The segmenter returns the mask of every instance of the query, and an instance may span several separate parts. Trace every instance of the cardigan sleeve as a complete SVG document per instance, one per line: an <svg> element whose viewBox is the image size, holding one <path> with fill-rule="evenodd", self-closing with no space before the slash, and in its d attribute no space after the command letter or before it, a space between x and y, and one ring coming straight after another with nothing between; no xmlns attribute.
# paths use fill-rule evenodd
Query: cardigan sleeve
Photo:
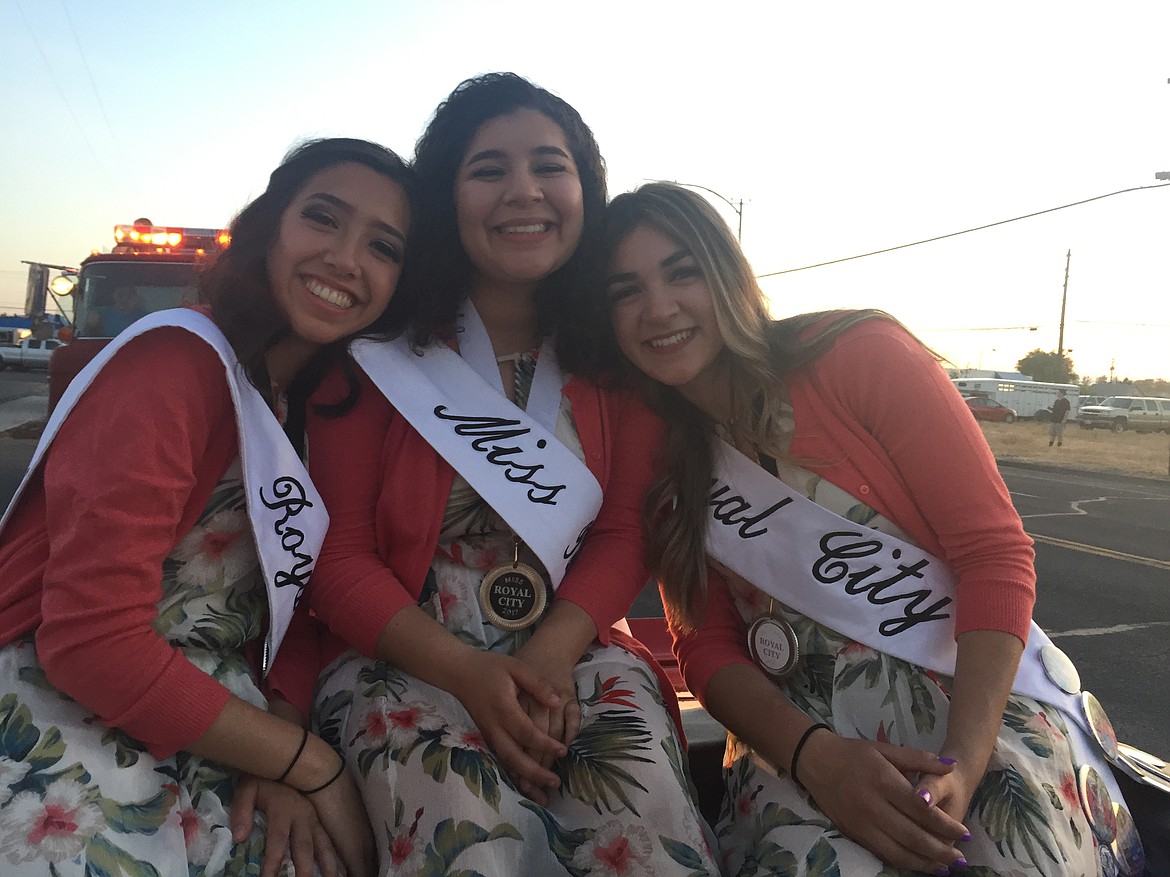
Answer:
<svg viewBox="0 0 1170 877"><path fill-rule="evenodd" d="M331 631L367 656L374 656L377 640L395 613L416 602L385 561L378 531L378 506L385 488L386 466L409 466L409 461L386 458L386 446L395 411L364 373L359 375L359 397L354 409L341 417L328 417L310 412L308 420L309 471L330 513L330 526L308 589L310 607ZM332 402L344 395L342 374L338 371L331 374L314 398ZM409 494L390 499L401 504L412 502Z"/></svg>
<svg viewBox="0 0 1170 877"><path fill-rule="evenodd" d="M49 554L42 586L41 621L36 634L37 652L49 682L96 713L103 722L140 739L155 756L164 757L190 744L208 729L230 696L226 689L192 664L153 629L162 588L161 564L196 519L216 482L236 453L235 419L222 364L211 347L185 330L158 329L128 342L97 375L61 428L47 454L43 474Z"/></svg>
<svg viewBox="0 0 1170 877"><path fill-rule="evenodd" d="M708 593L703 613L695 630L683 632L672 626L673 649L681 674L689 689L702 704L706 706L706 691L711 678L718 669L735 664L755 666L747 651L747 626L736 608L723 576L708 566Z"/></svg>
<svg viewBox="0 0 1170 877"><path fill-rule="evenodd" d="M665 426L640 400L629 394L604 392L602 440L609 458L607 471L603 479L603 501L597 517L556 593L556 599L567 600L581 607L594 620L600 642L608 644L610 627L624 616L650 577L643 534L643 508L645 496L656 475L656 464L665 434Z"/></svg>
<svg viewBox="0 0 1170 877"><path fill-rule="evenodd" d="M855 417L863 432L857 437L874 451L875 460L884 456L907 496L878 496L886 502L894 520L923 542L936 542L957 580L956 635L972 629L1005 630L1026 641L1035 597L1034 551L981 431L942 368L918 341L897 325L883 320L871 320L846 332L816 364L813 385L822 387L822 402L839 405ZM924 520L930 533L915 532L912 519Z"/></svg>

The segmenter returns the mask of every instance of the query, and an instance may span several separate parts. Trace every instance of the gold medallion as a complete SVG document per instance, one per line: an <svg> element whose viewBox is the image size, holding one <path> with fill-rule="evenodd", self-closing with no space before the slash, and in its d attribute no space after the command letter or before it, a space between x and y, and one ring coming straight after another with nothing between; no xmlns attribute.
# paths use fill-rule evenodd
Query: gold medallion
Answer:
<svg viewBox="0 0 1170 877"><path fill-rule="evenodd" d="M789 623L780 617L770 612L756 617L752 622L748 631L748 648L753 661L767 674L774 679L779 680L789 675L797 666L799 659L799 647L795 632Z"/></svg>
<svg viewBox="0 0 1170 877"><path fill-rule="evenodd" d="M513 562L490 569L481 583L479 593L481 607L486 618L493 625L504 630L515 631L529 627L541 617L547 604L547 589L542 576L534 567L519 561L519 540L516 539Z"/></svg>

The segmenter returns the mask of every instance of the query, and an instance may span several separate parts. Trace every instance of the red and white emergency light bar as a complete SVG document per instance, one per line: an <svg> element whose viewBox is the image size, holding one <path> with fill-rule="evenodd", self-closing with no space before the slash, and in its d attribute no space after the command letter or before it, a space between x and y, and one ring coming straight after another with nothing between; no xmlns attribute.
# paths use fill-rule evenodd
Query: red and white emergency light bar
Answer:
<svg viewBox="0 0 1170 877"><path fill-rule="evenodd" d="M231 234L225 229L190 228L182 227L161 227L150 225L121 224L114 227L115 247L113 253L146 252L188 252L203 253L209 250L226 247L230 244Z"/></svg>

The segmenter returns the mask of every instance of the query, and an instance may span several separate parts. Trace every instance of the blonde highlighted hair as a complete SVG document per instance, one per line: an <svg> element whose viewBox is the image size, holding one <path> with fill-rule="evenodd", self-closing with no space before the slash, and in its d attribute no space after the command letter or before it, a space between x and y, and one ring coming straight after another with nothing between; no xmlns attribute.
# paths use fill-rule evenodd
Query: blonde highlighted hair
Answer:
<svg viewBox="0 0 1170 877"><path fill-rule="evenodd" d="M720 356L728 370L734 436L772 457L785 457L786 438L782 428L783 376L815 360L846 330L868 319L897 320L878 310L812 313L773 322L769 314L766 299L734 235L717 211L701 196L676 184L652 183L615 198L606 210L601 264L608 267L618 246L636 227L645 226L667 236L693 256L710 290L718 327L725 346ZM606 310L604 328L595 321L594 328L603 331L608 343L595 349L621 367L670 426L666 451L667 472L648 492L645 509L649 562L660 583L669 622L673 628L687 632L697 626L706 600L707 580L705 537L713 460L714 421L672 388L664 386L635 371L619 352L609 324L603 282L591 284L595 312Z"/></svg>

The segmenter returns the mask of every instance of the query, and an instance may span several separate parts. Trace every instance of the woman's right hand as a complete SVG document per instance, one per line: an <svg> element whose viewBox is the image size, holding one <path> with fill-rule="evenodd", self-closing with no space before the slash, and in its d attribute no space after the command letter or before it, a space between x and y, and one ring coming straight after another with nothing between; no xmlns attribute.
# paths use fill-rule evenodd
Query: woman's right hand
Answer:
<svg viewBox="0 0 1170 877"><path fill-rule="evenodd" d="M797 776L819 807L841 832L867 849L890 866L930 873L953 867L964 854L954 845L968 833L962 824L918 795L909 777L920 774L944 775L954 769L932 753L892 744L844 738L830 731L818 731L809 738L799 757Z"/></svg>
<svg viewBox="0 0 1170 877"><path fill-rule="evenodd" d="M560 758L568 750L563 743L537 726L521 703L521 692L549 709L559 709L561 699L550 682L536 670L517 658L503 654L469 649L465 667L452 691L467 710L492 752L518 787L554 788L559 786L559 777L541 764L541 756L547 754L553 758Z"/></svg>

